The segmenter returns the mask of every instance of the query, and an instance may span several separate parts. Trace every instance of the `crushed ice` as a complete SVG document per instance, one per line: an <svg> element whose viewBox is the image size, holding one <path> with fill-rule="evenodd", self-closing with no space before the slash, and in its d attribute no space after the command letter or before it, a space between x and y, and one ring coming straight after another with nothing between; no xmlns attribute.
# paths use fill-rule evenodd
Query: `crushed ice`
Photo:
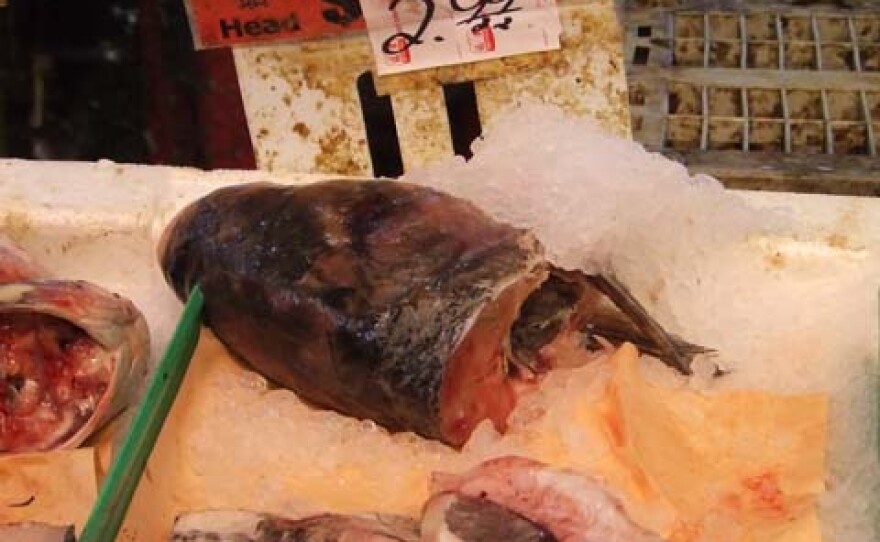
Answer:
<svg viewBox="0 0 880 542"><path fill-rule="evenodd" d="M720 387L750 387L786 392L828 391L831 397L831 435L829 492L822 501L823 524L830 540L865 540L878 506L868 515L847 502L878 502L880 480L876 454L877 428L876 303L876 255L865 257L864 250L851 250L819 231L809 232L809 220L786 209L752 206L746 194L728 190L715 180L703 175L690 175L684 166L645 150L637 143L609 136L587 121L566 117L556 108L537 106L498 121L484 139L474 143L474 157L468 162L458 159L409 173L402 179L429 185L471 200L498 219L533 230L546 247L549 259L563 267L614 272L667 328L695 342L718 349L718 361L732 372L715 384ZM705 384L705 370L697 378Z"/></svg>

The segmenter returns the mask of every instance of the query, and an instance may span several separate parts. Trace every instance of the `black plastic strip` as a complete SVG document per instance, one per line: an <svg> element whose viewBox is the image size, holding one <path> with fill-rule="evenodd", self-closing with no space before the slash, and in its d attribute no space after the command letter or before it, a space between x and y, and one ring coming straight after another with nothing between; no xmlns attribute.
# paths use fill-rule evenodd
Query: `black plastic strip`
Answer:
<svg viewBox="0 0 880 542"><path fill-rule="evenodd" d="M397 177L403 174L403 165L399 139L396 127L391 100L389 96L378 96L372 72L368 71L361 74L357 79L357 88L360 100L367 139L368 147L373 167L373 175L377 177Z"/></svg>
<svg viewBox="0 0 880 542"><path fill-rule="evenodd" d="M646 65L648 62L650 52L650 48L642 46L636 46L634 50L633 65Z"/></svg>
<svg viewBox="0 0 880 542"><path fill-rule="evenodd" d="M471 148L473 141L481 135L482 129L475 89L473 82L443 84L443 91L450 129L453 148L455 154L470 159L473 155Z"/></svg>

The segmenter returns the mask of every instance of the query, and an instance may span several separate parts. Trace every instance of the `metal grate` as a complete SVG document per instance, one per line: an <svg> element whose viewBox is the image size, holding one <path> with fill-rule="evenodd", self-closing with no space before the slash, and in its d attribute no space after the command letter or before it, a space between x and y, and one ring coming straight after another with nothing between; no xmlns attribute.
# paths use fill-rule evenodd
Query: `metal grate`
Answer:
<svg viewBox="0 0 880 542"><path fill-rule="evenodd" d="M844 16L812 13L808 15L784 15L780 13L757 13L749 14L682 12L671 15L673 29L673 64L677 66L703 67L808 70L880 71L880 15Z"/></svg>
<svg viewBox="0 0 880 542"><path fill-rule="evenodd" d="M668 104L663 148L680 151L697 150L713 150L772 151L792 153L858 155L876 155L879 151L877 137L880 132L880 94L875 92L702 86L674 81L668 83Z"/></svg>
<svg viewBox="0 0 880 542"><path fill-rule="evenodd" d="M864 10L785 8L775 3L773 9L744 2L735 9L696 10L692 1L686 8L629 10L626 14L628 75L633 135L647 147L670 154L689 164L698 163L712 173L713 160L724 161L724 171L736 178L738 169L749 171L746 175L801 178L817 172L829 178L828 171L838 171L875 181L872 191L880 195L880 105L880 9ZM751 188L761 180L752 178Z"/></svg>

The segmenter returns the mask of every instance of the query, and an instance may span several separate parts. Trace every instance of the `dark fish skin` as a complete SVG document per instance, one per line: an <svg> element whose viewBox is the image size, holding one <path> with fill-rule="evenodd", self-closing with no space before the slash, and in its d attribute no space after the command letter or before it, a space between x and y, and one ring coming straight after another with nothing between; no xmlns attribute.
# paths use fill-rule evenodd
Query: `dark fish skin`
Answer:
<svg viewBox="0 0 880 542"><path fill-rule="evenodd" d="M500 431L516 399L513 380L552 368L553 362L540 361L539 351L554 334L575 332L587 342L594 332L652 347L665 360L685 373L692 346L668 336L614 278L556 269L545 260L541 245L530 232L495 221L471 203L423 186L394 181L337 180L298 186L247 184L220 189L188 205L167 228L159 247L159 260L167 280L182 300L198 282L206 298L206 322L229 349L262 374L314 404L360 418L371 419L393 431L407 430L457 446L465 442L477 423L489 417ZM603 299L613 310L607 319L598 300Z"/></svg>
<svg viewBox="0 0 880 542"><path fill-rule="evenodd" d="M198 281L206 297L206 320L220 339L261 373L316 404L362 418L369 418L393 430L412 430L427 437L450 441L441 429L440 397L443 380L453 351L480 308L497 296L500 288L523 277L541 274L541 247L530 233L492 221L472 204L435 191L392 181L333 181L296 187L255 184L221 189L196 202L181 213L167 231L160 248L161 265L167 279L182 299Z"/></svg>
<svg viewBox="0 0 880 542"><path fill-rule="evenodd" d="M558 542L549 531L518 514L490 500L448 493L435 496L426 504L422 520L422 542L451 542L451 534L460 542L483 542L487 541L512 542Z"/></svg>
<svg viewBox="0 0 880 542"><path fill-rule="evenodd" d="M415 542L419 540L418 523L398 517L388 520L331 514L325 514L299 520L267 519L260 524L259 530L262 538L256 539L260 542L336 542L344 540L355 542Z"/></svg>
<svg viewBox="0 0 880 542"><path fill-rule="evenodd" d="M76 542L75 532L73 526L62 526L33 522L26 522L4 525L0 525L0 542Z"/></svg>
<svg viewBox="0 0 880 542"><path fill-rule="evenodd" d="M280 517L269 514L231 510L213 510L186 514L177 519L170 537L170 542L404 542L416 542L420 540L418 521L401 516L375 514L354 516L328 513L297 519Z"/></svg>
<svg viewBox="0 0 880 542"><path fill-rule="evenodd" d="M432 542L442 530L437 527L444 524L447 528L470 517L478 524L484 523L476 514L482 515L489 510L478 502L489 501L541 528L537 531L520 522L516 533L527 541L544 536L567 542L664 542L662 537L643 528L630 518L621 501L607 489L602 481L585 474L555 467L522 456L504 456L489 459L464 472L453 474L434 472L431 481L431 497L424 509L422 519L423 542ZM455 507L461 504L461 499L477 499L464 509L470 514L455 514ZM508 541L512 538L497 537L490 540ZM501 513L496 509L491 514ZM461 542L470 542L466 537Z"/></svg>

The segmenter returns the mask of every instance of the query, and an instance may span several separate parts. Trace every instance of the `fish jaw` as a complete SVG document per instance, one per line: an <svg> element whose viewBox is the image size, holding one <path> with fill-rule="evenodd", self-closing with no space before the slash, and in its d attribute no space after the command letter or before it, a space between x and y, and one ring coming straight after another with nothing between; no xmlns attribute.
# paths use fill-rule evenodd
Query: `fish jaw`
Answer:
<svg viewBox="0 0 880 542"><path fill-rule="evenodd" d="M82 378L93 379L89 375L108 375L100 378L104 392L94 392L78 409L80 414L75 416L65 408L61 413L61 420L40 440L31 442L26 447L0 451L21 452L54 449L68 449L77 447L133 400L139 383L145 378L150 351L149 331L144 317L130 301L90 283L81 281L40 280L29 282L0 285L0 318L11 326L19 318L31 319L35 326L51 330L54 320L81 331L84 350L69 351L66 359L80 363L76 371L85 373ZM55 391L46 390L53 398Z"/></svg>

